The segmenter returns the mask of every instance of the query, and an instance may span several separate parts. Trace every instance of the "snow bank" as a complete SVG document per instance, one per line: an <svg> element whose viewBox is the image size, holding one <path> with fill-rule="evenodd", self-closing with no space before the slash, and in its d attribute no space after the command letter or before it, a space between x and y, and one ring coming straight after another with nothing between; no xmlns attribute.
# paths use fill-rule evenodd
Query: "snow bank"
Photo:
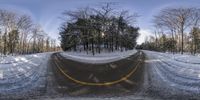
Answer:
<svg viewBox="0 0 200 100"><path fill-rule="evenodd" d="M60 54L67 59L69 59L85 63L107 63L119 60L130 56L136 53L138 51L136 50L130 50L122 52L120 51L110 52L104 53L106 52L99 53L101 54L96 54L93 56L92 54L88 54L85 52L61 52Z"/></svg>
<svg viewBox="0 0 200 100"><path fill-rule="evenodd" d="M9 64L22 62L27 61L32 59L30 58L35 58L33 57L38 55L36 54L34 55L30 55L16 56L11 56L9 55L5 56L1 56L0 59L0 64Z"/></svg>
<svg viewBox="0 0 200 100"><path fill-rule="evenodd" d="M183 54L179 54L165 53L161 54L165 56L166 56L180 62L188 63L195 64L200 64L200 56L199 55L193 56L195 55L185 54L181 55Z"/></svg>
<svg viewBox="0 0 200 100"><path fill-rule="evenodd" d="M200 57L198 56L188 55L184 55L176 54L176 56L175 54L173 58L177 61L188 63L196 64L200 64Z"/></svg>
<svg viewBox="0 0 200 100"><path fill-rule="evenodd" d="M176 55L170 54L157 52L149 51L144 51L147 56L148 59L144 62L148 63L146 64L150 70L151 78L153 82L153 84L152 85L156 87L158 90L158 88L162 88L161 92L162 90L163 92L163 88L165 88L171 91L175 91L174 93L179 90L184 91L188 91L190 92L199 94L200 92L200 65L195 63L196 64L190 62L188 63L184 62L183 58L186 60L192 59L196 61L200 60L197 56L188 55L174 54ZM176 60L178 59L179 61Z"/></svg>
<svg viewBox="0 0 200 100"><path fill-rule="evenodd" d="M186 55L176 54L175 55L171 54L156 52L150 51L145 51L145 53L149 55L153 55L155 59L151 59L151 60L145 62L162 62L162 64L160 64L172 72L181 75L179 76L184 76L189 78L193 77L192 78L200 79L200 65L196 63L200 61L200 59L198 57L190 55ZM190 60L194 60L195 61L186 63L186 61L188 61ZM192 63L194 62L197 61L197 62L195 63ZM187 60L185 61L183 59Z"/></svg>

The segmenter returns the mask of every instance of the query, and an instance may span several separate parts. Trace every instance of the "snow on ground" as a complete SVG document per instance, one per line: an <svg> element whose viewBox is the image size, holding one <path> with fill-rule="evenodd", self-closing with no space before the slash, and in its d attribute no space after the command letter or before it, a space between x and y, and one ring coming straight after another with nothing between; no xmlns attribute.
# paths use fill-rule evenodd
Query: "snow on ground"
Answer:
<svg viewBox="0 0 200 100"><path fill-rule="evenodd" d="M157 52L157 54L162 54L162 55L171 59L173 59L177 61L182 62L194 64L200 64L200 55L199 54L195 55L195 56L188 53L182 54L184 55L180 54L178 54L174 53L176 54L168 53L163 53Z"/></svg>
<svg viewBox="0 0 200 100"><path fill-rule="evenodd" d="M158 99L148 97L140 96L131 95L129 96L115 97L111 97L105 98L101 97L103 98L95 97L70 97L64 98L66 97L60 98L42 98L37 100L160 100Z"/></svg>
<svg viewBox="0 0 200 100"><path fill-rule="evenodd" d="M4 95L15 93L31 91L33 87L45 87L45 77L47 65L46 65L49 58L50 53L39 53L37 54L28 55L20 56L13 56L1 57L0 62L0 95Z"/></svg>
<svg viewBox="0 0 200 100"><path fill-rule="evenodd" d="M14 63L25 62L29 60L31 60L31 58L35 58L33 57L38 55L36 53L35 55L33 54L31 55L25 55L21 56L23 55L19 56L11 56L9 55L5 56L1 56L0 59L0 64L10 64Z"/></svg>
<svg viewBox="0 0 200 100"><path fill-rule="evenodd" d="M81 62L88 63L106 63L116 61L130 56L136 53L138 51L136 50L127 50L129 51L120 52L122 51L106 52L107 53L103 52L99 54L98 53L94 54L96 55L88 54L85 52L65 52L59 53L63 56L68 59L69 59Z"/></svg>
<svg viewBox="0 0 200 100"><path fill-rule="evenodd" d="M183 55L176 57L175 55L174 58L177 62L178 61L188 63L196 64L200 64L200 57L188 55Z"/></svg>
<svg viewBox="0 0 200 100"><path fill-rule="evenodd" d="M173 55L173 54L162 53L150 51L144 51L147 57L146 63L146 67L147 65L149 69L149 77L151 78L151 82L153 87L153 90L158 91L158 90L165 95L171 96L172 95L178 95L176 94L182 95L182 96L187 94L188 95L196 97L195 96L195 95L200 93L200 64L198 64L193 62L189 62L188 60L187 64L184 60L189 59L187 60L191 59L191 61L200 61L199 57L197 57L189 55L183 55L177 54ZM162 92L166 91L165 92L165 93Z"/></svg>

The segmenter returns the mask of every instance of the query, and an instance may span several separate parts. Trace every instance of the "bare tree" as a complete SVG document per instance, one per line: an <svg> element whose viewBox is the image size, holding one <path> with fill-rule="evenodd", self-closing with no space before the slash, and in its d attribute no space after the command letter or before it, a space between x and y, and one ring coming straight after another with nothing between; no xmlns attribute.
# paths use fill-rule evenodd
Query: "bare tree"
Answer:
<svg viewBox="0 0 200 100"><path fill-rule="evenodd" d="M41 27L37 27L32 24L34 24L30 16L26 15L21 15L15 12L7 10L1 10L0 8L0 46L1 50L0 50L4 55L11 54L13 55L14 53L17 54L24 54L32 52L36 53L37 52L44 52L47 45L45 45L45 40L48 35L43 31Z"/></svg>
<svg viewBox="0 0 200 100"><path fill-rule="evenodd" d="M31 32L31 29L33 25L33 23L30 16L24 15L23 15L18 18L17 27L19 31L20 29L20 39L19 48L21 48L23 52L21 53L23 53L27 52L27 48L25 46L27 42L28 39L27 39Z"/></svg>
<svg viewBox="0 0 200 100"><path fill-rule="evenodd" d="M200 43L199 39L200 39L199 35L200 33L199 34L200 30L199 32L200 18L200 9L198 8L193 8L192 17L191 15L192 19L191 17L192 24L191 27L191 34L190 32L191 38L192 39L191 42L192 40L191 48L194 55L197 51L198 47L198 45L199 41Z"/></svg>
<svg viewBox="0 0 200 100"><path fill-rule="evenodd" d="M180 33L181 39L181 54L183 54L184 48L184 42L185 30L186 30L190 27L193 22L192 17L194 10L194 8L184 8L181 7L177 8L166 8L162 10L161 11L156 17L155 15L155 23L158 24L159 24L167 28L171 31L173 40L174 38L174 34L176 31Z"/></svg>
<svg viewBox="0 0 200 100"><path fill-rule="evenodd" d="M3 51L4 55L6 55L8 50L11 49L7 47L9 43L7 42L12 42L12 40L10 36L12 35L10 35L12 30L15 30L16 26L16 15L15 13L4 10L0 10L0 18L1 22L0 20L2 28L4 31L3 37L4 47L3 45L4 50Z"/></svg>

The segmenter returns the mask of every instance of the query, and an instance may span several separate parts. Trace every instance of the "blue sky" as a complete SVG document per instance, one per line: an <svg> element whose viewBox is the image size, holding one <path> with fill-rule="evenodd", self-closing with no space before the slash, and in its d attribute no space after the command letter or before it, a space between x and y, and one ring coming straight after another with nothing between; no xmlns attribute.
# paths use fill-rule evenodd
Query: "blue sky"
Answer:
<svg viewBox="0 0 200 100"><path fill-rule="evenodd" d="M173 6L171 7L178 6L200 6L200 0L0 0L0 8L8 9L16 11L22 13L26 13L31 16L35 22L40 24L43 28L51 37L56 39L59 37L58 32L59 25L61 24L62 20L59 19L59 18L64 10L72 10L83 7L88 6L94 6L100 4L98 3L107 2L114 2L118 3L117 9L125 9L130 11L130 13L137 12L140 16L138 19L137 26L139 26L141 35L138 39L138 43L142 43L145 39L145 37L150 36L153 31L152 21L153 15L157 14L162 8L168 7Z"/></svg>

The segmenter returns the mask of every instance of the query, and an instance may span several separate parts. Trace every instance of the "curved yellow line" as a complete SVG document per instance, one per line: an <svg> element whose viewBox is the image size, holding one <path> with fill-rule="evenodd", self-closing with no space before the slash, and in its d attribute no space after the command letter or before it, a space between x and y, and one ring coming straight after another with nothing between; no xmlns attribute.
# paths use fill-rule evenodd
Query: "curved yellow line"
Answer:
<svg viewBox="0 0 200 100"><path fill-rule="evenodd" d="M116 84L123 81L127 80L137 69L140 62L138 62L135 68L128 74L124 77L123 77L120 79L115 81L100 83L96 83L88 82L80 81L76 79L75 79L69 75L64 72L59 66L56 61L55 63L57 67L61 72L63 75L64 73L64 77L65 76L71 80L79 84L93 86L104 86Z"/></svg>

